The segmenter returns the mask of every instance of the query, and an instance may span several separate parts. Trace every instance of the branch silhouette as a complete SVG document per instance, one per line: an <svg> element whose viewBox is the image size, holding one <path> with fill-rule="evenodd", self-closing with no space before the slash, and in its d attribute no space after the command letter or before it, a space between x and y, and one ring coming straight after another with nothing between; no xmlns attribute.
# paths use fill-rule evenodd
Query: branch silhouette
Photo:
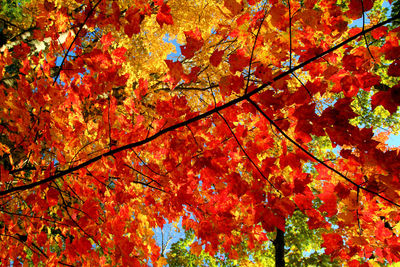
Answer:
<svg viewBox="0 0 400 267"><path fill-rule="evenodd" d="M139 141L124 145L108 151L87 161L80 164L58 172L44 179L31 183L10 188L6 190L0 191L0 196L4 196L17 191L22 191L34 188L41 185L52 181L86 167L100 160L104 157L108 157L120 152L144 145L167 133L186 126L227 108L235 105L245 100L249 100L250 97L260 92L269 86L274 82L279 80L287 76L320 58L332 52L353 41L367 33L372 31L399 18L400 18L400 14L397 15L360 32L329 49L301 63L287 71L281 73L274 77L270 82L263 84L254 90L247 93L220 106L218 106L204 113L191 118L184 121L163 129L151 136ZM363 189L364 190L377 195L381 198L395 205L400 207L399 205L373 191L363 187L361 187L350 180L352 184ZM346 180L348 178L341 174ZM322 162L326 168L328 166Z"/></svg>

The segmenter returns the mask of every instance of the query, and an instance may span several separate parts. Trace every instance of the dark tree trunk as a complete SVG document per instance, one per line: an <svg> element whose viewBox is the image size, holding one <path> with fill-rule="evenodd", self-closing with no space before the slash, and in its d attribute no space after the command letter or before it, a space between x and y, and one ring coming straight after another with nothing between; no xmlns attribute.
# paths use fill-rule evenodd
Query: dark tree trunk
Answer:
<svg viewBox="0 0 400 267"><path fill-rule="evenodd" d="M277 231L276 238L273 243L275 247L275 266L278 267L284 267L285 265L285 261L284 256L285 253L284 248L285 244L284 237L284 232L281 230L277 228Z"/></svg>

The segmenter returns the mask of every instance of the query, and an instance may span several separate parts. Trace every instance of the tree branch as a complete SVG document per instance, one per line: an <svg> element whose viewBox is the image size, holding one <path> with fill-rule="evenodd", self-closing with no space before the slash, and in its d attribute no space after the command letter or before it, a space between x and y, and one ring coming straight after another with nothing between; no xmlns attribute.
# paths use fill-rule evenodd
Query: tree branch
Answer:
<svg viewBox="0 0 400 267"><path fill-rule="evenodd" d="M214 108L202 114L196 116L189 119L166 128L140 141L121 146L104 153L78 165L59 172L41 180L28 184L7 189L7 190L0 191L0 196L4 196L13 192L27 190L52 181L56 179L72 173L80 169L90 165L100 160L104 157L107 157L126 150L141 146L150 142L167 133L187 125L205 118L211 115L250 98L272 84L274 82L283 78L324 56L340 48L350 42L371 31L400 18L400 14L375 25L372 27L353 36L333 47L320 54L313 57L285 72L283 72L274 77L272 81L262 85L256 89L242 96L232 100L220 106ZM395 205L400 207L399 205L388 199L381 197L384 199ZM327 167L332 168L322 162L320 163ZM365 188L363 189L372 193L374 192ZM353 182L354 185L358 186ZM349 178L343 176L347 179ZM101 1L100 0L96 5Z"/></svg>

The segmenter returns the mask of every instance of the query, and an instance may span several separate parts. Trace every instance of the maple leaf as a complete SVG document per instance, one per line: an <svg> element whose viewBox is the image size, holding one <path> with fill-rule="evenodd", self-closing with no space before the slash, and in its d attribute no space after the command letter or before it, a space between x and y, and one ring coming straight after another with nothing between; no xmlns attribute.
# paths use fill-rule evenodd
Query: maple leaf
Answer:
<svg viewBox="0 0 400 267"><path fill-rule="evenodd" d="M210 60L211 66L212 64L215 68L216 67L221 63L224 53L224 51L222 50L215 50L210 57L209 62Z"/></svg>
<svg viewBox="0 0 400 267"><path fill-rule="evenodd" d="M171 10L168 4L167 3L163 3L159 9L158 13L157 14L156 19L160 26L163 27L164 24L168 25L172 25L173 24L173 20L172 16L170 12Z"/></svg>
<svg viewBox="0 0 400 267"><path fill-rule="evenodd" d="M263 65L259 65L256 69L255 73L254 73L257 78L262 79L260 80L264 83L267 83L271 81L273 77L272 70L268 67Z"/></svg>
<svg viewBox="0 0 400 267"><path fill-rule="evenodd" d="M15 47L14 46L13 53L16 58L22 58L26 56L30 51L30 48L27 43L23 42Z"/></svg>
<svg viewBox="0 0 400 267"><path fill-rule="evenodd" d="M378 106L381 105L392 114L396 112L400 103L400 84L397 85L392 87L387 91L384 91L378 92L373 95L371 99L371 103L372 109L374 109Z"/></svg>
<svg viewBox="0 0 400 267"><path fill-rule="evenodd" d="M171 82L173 89L180 81L184 73L182 63L178 61L166 60L165 61L169 69L168 76L169 74L169 81Z"/></svg>
<svg viewBox="0 0 400 267"><path fill-rule="evenodd" d="M296 205L300 210L308 210L312 209L313 204L312 203L312 199L313 201L314 197L311 192L310 193L304 194L296 194L294 198Z"/></svg>
<svg viewBox="0 0 400 267"><path fill-rule="evenodd" d="M191 69L190 73L186 75L187 74L183 75L183 79L185 80L185 84L186 83L196 82L198 75L199 71L200 73L201 68L198 66L196 66Z"/></svg>
<svg viewBox="0 0 400 267"><path fill-rule="evenodd" d="M334 189L338 197L342 199L347 198L349 196L350 192L349 188L344 185L343 183L339 182L335 187L335 189Z"/></svg>
<svg viewBox="0 0 400 267"><path fill-rule="evenodd" d="M122 63L126 61L124 54L126 53L127 49L123 47L119 47L121 48L118 48L114 50L113 51L112 55L114 59L114 61L118 63Z"/></svg>
<svg viewBox="0 0 400 267"><path fill-rule="evenodd" d="M86 237L82 237L78 239L74 242L75 246L74 246L78 253L83 254L85 254L90 248L91 250L92 245L91 245L90 241L88 241Z"/></svg>
<svg viewBox="0 0 400 267"><path fill-rule="evenodd" d="M338 234L334 233L328 233L326 234L322 234L323 239L324 241L322 245L326 249L326 253L329 254L338 253L338 252L343 245L343 241L342 237Z"/></svg>
<svg viewBox="0 0 400 267"><path fill-rule="evenodd" d="M135 91L136 96L138 99L142 99L146 94L148 90L148 81L147 81L143 79L139 79L139 85L137 89Z"/></svg>
<svg viewBox="0 0 400 267"><path fill-rule="evenodd" d="M396 77L400 77L400 59L395 60L393 63L392 62L389 66L388 71L388 75L391 76Z"/></svg>
<svg viewBox="0 0 400 267"><path fill-rule="evenodd" d="M144 18L144 16L138 8L131 7L127 10L125 18L128 22L128 24L124 26L124 32L129 36L127 37L131 38L133 34L138 34L140 31L140 25Z"/></svg>
<svg viewBox="0 0 400 267"><path fill-rule="evenodd" d="M230 69L231 72L234 73L237 71L241 72L249 63L249 57L245 56L245 53L243 49L240 49L237 51L229 57Z"/></svg>
<svg viewBox="0 0 400 267"><path fill-rule="evenodd" d="M340 80L340 84L345 95L345 96L350 97L356 96L359 90L359 84L358 79L351 75L346 75Z"/></svg>
<svg viewBox="0 0 400 267"><path fill-rule="evenodd" d="M319 209L322 213L323 211L327 212L327 216L331 217L337 213L337 202L336 195L331 191L326 191L318 195L318 196L323 202Z"/></svg>
<svg viewBox="0 0 400 267"><path fill-rule="evenodd" d="M356 19L362 16L362 12L366 12L370 10L373 6L373 1L371 0L362 0L364 1L351 0L349 5L349 9L346 14L351 18L354 19Z"/></svg>
<svg viewBox="0 0 400 267"><path fill-rule="evenodd" d="M235 0L224 0L224 7L225 7L230 11L232 16L235 16L240 13L243 9L243 2L240 0L239 2Z"/></svg>
<svg viewBox="0 0 400 267"><path fill-rule="evenodd" d="M115 39L112 35L112 33L110 32L102 36L101 40L100 40L103 45L103 51L106 51L108 48L112 43Z"/></svg>
<svg viewBox="0 0 400 267"><path fill-rule="evenodd" d="M225 76L221 78L219 86L220 86L221 90L221 92L224 96L229 95L230 95L231 92L234 92L239 93L241 88L244 86L244 80L243 76L229 75L230 76Z"/></svg>
<svg viewBox="0 0 400 267"><path fill-rule="evenodd" d="M181 47L181 51L184 56L188 59L192 58L193 57L195 52L201 49L204 43L204 41L198 28L197 27L195 31L188 31L184 32L184 33L186 37L186 45L182 46Z"/></svg>

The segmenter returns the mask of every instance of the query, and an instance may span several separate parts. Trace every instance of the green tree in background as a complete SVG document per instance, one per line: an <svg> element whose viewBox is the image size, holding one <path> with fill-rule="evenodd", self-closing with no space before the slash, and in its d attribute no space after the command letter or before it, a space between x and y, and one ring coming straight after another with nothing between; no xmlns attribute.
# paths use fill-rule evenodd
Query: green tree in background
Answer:
<svg viewBox="0 0 400 267"><path fill-rule="evenodd" d="M214 257L203 250L197 255L191 251L191 246L196 240L194 233L191 229L185 232L185 237L172 244L170 249L166 254L167 262L169 266L185 266L189 267L202 266L222 266L226 267L239 266L275 266L275 254L273 242L276 238L273 233L269 235L270 240L261 245L258 250L249 250L247 246L242 243L237 249L237 259L232 259L228 254L221 252L218 257ZM331 261L331 256L325 255L321 245L323 242L320 229L314 229L310 230L307 221L307 216L299 211L295 211L293 215L288 219L285 234L285 256L286 266L342 266L337 260Z"/></svg>
<svg viewBox="0 0 400 267"><path fill-rule="evenodd" d="M397 15L398 13L399 15L400 9L400 1L396 0L392 3L391 17L392 15L393 17ZM393 22L393 26L396 27L400 25L400 20L398 19Z"/></svg>

